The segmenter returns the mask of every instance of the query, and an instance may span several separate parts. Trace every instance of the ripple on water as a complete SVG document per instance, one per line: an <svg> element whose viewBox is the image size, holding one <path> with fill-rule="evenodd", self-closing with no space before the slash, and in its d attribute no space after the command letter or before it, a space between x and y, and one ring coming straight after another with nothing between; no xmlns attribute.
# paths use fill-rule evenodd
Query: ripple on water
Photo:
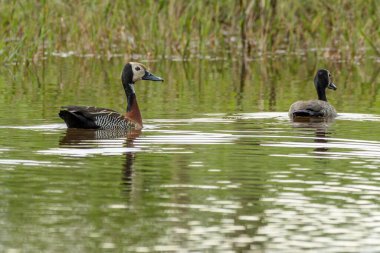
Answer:
<svg viewBox="0 0 380 253"><path fill-rule="evenodd" d="M160 130L149 130L151 132L159 132L159 135L148 135L140 136L133 140L133 147L125 147L129 140L127 137L114 139L100 139L96 138L97 135L95 131L94 137L90 137L82 139L75 139L75 141L69 141L60 148L51 148L47 150L40 150L36 152L40 154L51 155L73 156L82 157L96 155L120 155L129 152L138 152L171 153L177 153L190 154L194 152L184 149L181 145L198 145L223 144L232 144L239 138L231 134L217 133L213 133L194 131L166 130L158 131ZM195 162L188 166L197 167L202 167L201 162ZM162 145L180 145L171 147L161 146ZM106 134L102 133L102 137Z"/></svg>
<svg viewBox="0 0 380 253"><path fill-rule="evenodd" d="M274 147L280 147L288 149L304 149L310 152L310 154L301 153L275 154L271 154L271 156L285 157L310 158L319 158L336 159L373 158L380 158L380 142L376 141L366 141L350 139L332 138L318 138L319 142L305 142L301 141L295 142L286 141L282 142L268 142L260 144L261 146ZM342 150L350 150L346 152L338 151L328 151L331 150ZM314 151L310 151L310 149L314 149ZM305 139L311 139L309 138L302 138Z"/></svg>
<svg viewBox="0 0 380 253"><path fill-rule="evenodd" d="M150 120L142 134L134 137L100 134L85 137L81 133L77 139L63 140L67 135L64 124L56 124L21 127L0 127L19 129L23 131L45 131L57 136L49 146L41 146L33 150L35 157L28 159L0 159L0 165L15 165L29 167L28 173L36 173L36 179L41 178L45 171L38 173L39 167L71 167L77 165L82 168L76 172L93 175L77 181L72 178L54 186L54 170L44 175L45 182L52 188L43 188L42 194L34 193L34 201L40 201L40 212L48 210L51 217L43 220L43 224L54 224L62 219L53 212L73 210L61 204L72 190L64 185L75 186L74 201L68 203L85 212L77 217L79 221L90 210L100 210L109 224L103 228L106 234L144 224L149 223L149 230L159 226L153 246L146 245L142 242L131 247L132 251L140 252L193 250L198 251L258 251L262 250L284 252L311 250L322 252L356 252L360 249L380 250L380 215L378 202L380 174L377 170L379 165L380 141L372 140L361 140L360 136L351 136L341 132L337 133L334 124L306 125L291 125L285 113L243 113L238 115L210 114L209 118ZM125 153L137 154L136 164L127 168L121 164L116 173L95 168L94 160L108 167L117 159L104 157L108 155L125 157ZM96 231L83 224L82 231L88 232L92 239L97 238L99 247L106 249L116 249L120 245L103 234L103 230ZM342 114L336 120L346 131L345 121L376 122L380 119L375 115L362 115ZM126 193L120 194L120 170L127 174L129 189ZM50 195L45 199L57 201L46 208L43 194ZM4 147L0 151L5 155L14 151L13 147ZM60 162L54 161L54 156L73 156L77 159L58 158ZM73 234L71 224L65 228L67 233ZM37 188L41 186L41 181L36 181ZM321 127L325 135L320 137ZM86 159L95 156L101 159ZM38 161L42 157L49 161ZM88 195L92 200L87 202Z"/></svg>
<svg viewBox="0 0 380 253"><path fill-rule="evenodd" d="M44 124L40 125L36 125L20 126L0 126L0 129L14 129L27 130L46 131L55 131L65 129L67 128L66 124Z"/></svg>
<svg viewBox="0 0 380 253"><path fill-rule="evenodd" d="M312 199L304 196L300 193L292 192L294 193L281 193L275 198L266 198L262 200L274 203L275 208L265 211L266 217L267 225L261 228L259 232L276 239L267 243L268 248L279 249L275 242L282 241L281 250L290 251L297 245L305 248L309 248L315 250L322 250L325 252L336 252L336 250L347 252L355 252L369 241L371 241L380 236L380 230L377 229L380 224L380 212L377 211L377 205L372 205L349 198L344 199L350 201L347 205L339 207L332 203L328 204L324 203L313 203ZM357 204L363 208L361 212L357 212ZM378 250L380 247L376 242L376 246ZM355 230L351 229L355 226Z"/></svg>
<svg viewBox="0 0 380 253"><path fill-rule="evenodd" d="M60 163L49 161L28 160L14 159L0 159L0 165L16 165L29 166L48 167L55 167L58 165L61 167L69 167L71 166L66 166L62 163ZM8 167L7 167L8 169L10 168Z"/></svg>
<svg viewBox="0 0 380 253"><path fill-rule="evenodd" d="M121 155L130 152L138 152L142 150L138 148L130 148L124 147L126 148L97 148L93 147L95 148L55 148L47 150L43 150L37 151L37 153L47 155L73 156L74 157L83 157L97 155L113 155L111 156Z"/></svg>

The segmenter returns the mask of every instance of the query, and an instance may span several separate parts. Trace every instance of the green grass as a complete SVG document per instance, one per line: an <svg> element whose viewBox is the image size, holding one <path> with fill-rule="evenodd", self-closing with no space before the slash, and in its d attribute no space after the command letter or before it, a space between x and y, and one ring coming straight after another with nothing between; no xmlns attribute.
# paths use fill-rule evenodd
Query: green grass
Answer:
<svg viewBox="0 0 380 253"><path fill-rule="evenodd" d="M0 1L0 62L9 62L16 63L28 61L38 61L54 52L73 52L80 55L111 57L119 53L127 58L135 54L144 55L144 58L175 57L188 58L196 56L210 56L235 57L242 56L253 57L281 52L293 53L301 51L319 49L317 53L324 57L345 60L359 59L373 55L379 56L380 46L380 10L377 0L337 1L314 1L310 0L296 1L263 0L259 1L231 0L217 1L135 0L61 1L57 0L47 1Z"/></svg>

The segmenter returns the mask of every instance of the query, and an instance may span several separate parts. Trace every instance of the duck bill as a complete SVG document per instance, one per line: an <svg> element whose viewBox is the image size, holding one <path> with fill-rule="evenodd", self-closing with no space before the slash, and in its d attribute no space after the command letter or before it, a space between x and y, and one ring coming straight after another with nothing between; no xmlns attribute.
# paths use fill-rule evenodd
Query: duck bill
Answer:
<svg viewBox="0 0 380 253"><path fill-rule="evenodd" d="M142 80L158 81L164 82L163 81L165 80L160 77L158 77L147 71L145 71L145 75L142 78Z"/></svg>
<svg viewBox="0 0 380 253"><path fill-rule="evenodd" d="M336 90L337 88L335 84L334 83L330 83L327 88L329 89Z"/></svg>

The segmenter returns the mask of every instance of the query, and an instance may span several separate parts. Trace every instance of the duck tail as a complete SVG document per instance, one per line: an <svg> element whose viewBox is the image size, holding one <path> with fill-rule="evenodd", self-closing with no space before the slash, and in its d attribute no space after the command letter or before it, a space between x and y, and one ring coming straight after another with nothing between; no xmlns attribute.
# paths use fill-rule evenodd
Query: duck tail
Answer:
<svg viewBox="0 0 380 253"><path fill-rule="evenodd" d="M59 115L59 117L63 119L65 122L68 128L98 128L93 122L89 120L81 114L77 112L77 113L66 110L62 109L64 110L60 110Z"/></svg>

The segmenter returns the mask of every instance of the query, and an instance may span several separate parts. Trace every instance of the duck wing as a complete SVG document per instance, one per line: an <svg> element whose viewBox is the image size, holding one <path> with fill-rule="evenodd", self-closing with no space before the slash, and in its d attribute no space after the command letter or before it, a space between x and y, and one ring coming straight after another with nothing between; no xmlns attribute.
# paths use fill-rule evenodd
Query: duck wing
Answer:
<svg viewBox="0 0 380 253"><path fill-rule="evenodd" d="M68 128L100 129L121 128L126 128L130 127L129 121L125 119L125 117L117 112L106 108L102 108L89 106L62 106L59 115L66 123Z"/></svg>

